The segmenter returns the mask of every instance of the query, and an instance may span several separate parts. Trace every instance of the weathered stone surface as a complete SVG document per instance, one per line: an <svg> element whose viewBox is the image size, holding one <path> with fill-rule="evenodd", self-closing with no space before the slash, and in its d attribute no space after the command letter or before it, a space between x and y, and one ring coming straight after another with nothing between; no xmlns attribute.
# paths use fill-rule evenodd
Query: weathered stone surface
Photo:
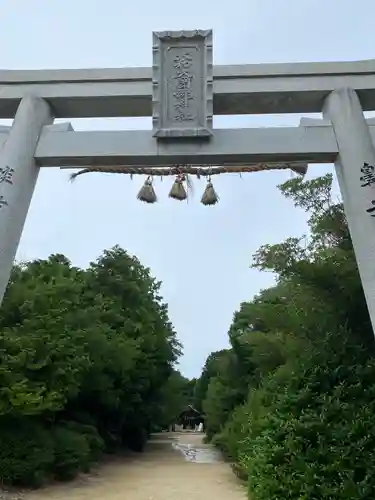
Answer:
<svg viewBox="0 0 375 500"><path fill-rule="evenodd" d="M212 88L213 84L212 71L212 31L195 30L197 31L165 32L153 32L153 124L154 136L158 138L205 137L212 135Z"/></svg>
<svg viewBox="0 0 375 500"><path fill-rule="evenodd" d="M355 253L362 284L373 329L375 333L375 268L374 264L375 246L375 150L374 143L357 94L352 88L339 88L331 93L326 99L323 110L323 116L331 122L334 130L339 152L335 164L335 168Z"/></svg>

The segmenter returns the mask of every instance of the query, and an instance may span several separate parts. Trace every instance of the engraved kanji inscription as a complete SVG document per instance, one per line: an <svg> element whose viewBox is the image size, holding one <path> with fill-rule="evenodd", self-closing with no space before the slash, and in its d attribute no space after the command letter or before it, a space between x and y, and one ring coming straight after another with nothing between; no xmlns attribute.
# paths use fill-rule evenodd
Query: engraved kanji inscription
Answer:
<svg viewBox="0 0 375 500"><path fill-rule="evenodd" d="M195 30L194 31L168 32L154 33L153 60L153 122L154 136L158 138L171 138L192 137L190 138L208 137L212 135L212 31Z"/></svg>
<svg viewBox="0 0 375 500"><path fill-rule="evenodd" d="M361 184L362 182L361 187L372 186L375 182L375 168L374 166L367 163L364 163L362 168L361 166L361 172L363 175L362 174L360 178Z"/></svg>
<svg viewBox="0 0 375 500"><path fill-rule="evenodd" d="M375 200L372 200L371 203L373 206L370 208L366 209L366 212L370 214L372 216L370 217L375 217Z"/></svg>
<svg viewBox="0 0 375 500"><path fill-rule="evenodd" d="M175 82L175 91L172 96L175 98L174 107L177 113L173 116L175 121L185 121L194 120L193 113L189 110L190 106L190 101L194 99L192 86L194 75L189 72L189 68L191 68L193 60L192 52L185 52L184 54L176 56L173 61L173 67L176 68L176 75L172 77Z"/></svg>
<svg viewBox="0 0 375 500"><path fill-rule="evenodd" d="M187 53L181 55L177 55L174 59L174 63L173 66L177 69L186 69L191 67L192 66L192 62L193 60L191 52L185 52Z"/></svg>
<svg viewBox="0 0 375 500"><path fill-rule="evenodd" d="M193 122L197 120L198 116L194 104L197 99L197 90L199 90L199 85L197 86L196 74L194 72L194 68L197 64L197 58L200 55L196 49L186 50L182 53L180 48L171 47L169 53L171 58L171 67L173 70L170 75L168 88L172 90L170 97L167 97L167 117L172 123L177 122L175 126L181 127L183 122Z"/></svg>
<svg viewBox="0 0 375 500"><path fill-rule="evenodd" d="M0 209L4 207L4 206L8 206L8 202L4 199L4 196L0 195Z"/></svg>
<svg viewBox="0 0 375 500"><path fill-rule="evenodd" d="M10 166L6 166L1 168L0 169L0 184L3 183L13 184L13 177L14 169L9 167Z"/></svg>

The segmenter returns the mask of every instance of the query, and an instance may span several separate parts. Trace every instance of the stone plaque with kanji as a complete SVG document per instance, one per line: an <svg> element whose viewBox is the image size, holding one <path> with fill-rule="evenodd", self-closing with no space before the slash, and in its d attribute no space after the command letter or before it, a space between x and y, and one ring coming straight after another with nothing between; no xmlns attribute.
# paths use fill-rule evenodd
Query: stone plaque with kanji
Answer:
<svg viewBox="0 0 375 500"><path fill-rule="evenodd" d="M179 138L208 137L212 135L212 116L213 112L212 97L213 92L212 63L212 30L197 30L193 31L179 31L153 32L153 135L158 138Z"/></svg>

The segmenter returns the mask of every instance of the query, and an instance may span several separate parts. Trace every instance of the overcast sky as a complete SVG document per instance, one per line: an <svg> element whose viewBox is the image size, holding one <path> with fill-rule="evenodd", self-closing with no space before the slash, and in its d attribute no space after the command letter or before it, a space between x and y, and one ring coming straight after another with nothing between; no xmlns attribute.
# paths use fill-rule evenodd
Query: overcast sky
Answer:
<svg viewBox="0 0 375 500"><path fill-rule="evenodd" d="M85 266L105 249L117 244L139 257L163 283L163 295L170 308L170 315L185 349L180 368L186 376L198 376L208 353L227 346L227 332L234 312L242 302L272 283L272 276L249 269L253 254L261 244L279 242L289 236L300 235L306 230L305 216L279 195L276 186L291 177L289 172L249 174L245 176L222 176L214 182L222 201L215 207L204 207L199 202L204 183L195 182L195 195L188 204L167 199L170 184L167 179L155 186L160 199L158 204L145 206L135 198L143 180L105 174L88 174L70 185L67 171L45 169L40 175L18 253L18 259L44 258L53 253L63 253L76 265ZM230 0L190 0L186 2L140 0L128 2L124 0L0 0L1 68L20 69L151 66L152 30L214 29L214 64L228 64L368 59L375 57L375 2L371 0ZM217 127L246 127L298 125L299 116L221 117L214 121ZM75 130L151 128L151 119L72 120ZM309 177L331 171L330 166L312 166Z"/></svg>

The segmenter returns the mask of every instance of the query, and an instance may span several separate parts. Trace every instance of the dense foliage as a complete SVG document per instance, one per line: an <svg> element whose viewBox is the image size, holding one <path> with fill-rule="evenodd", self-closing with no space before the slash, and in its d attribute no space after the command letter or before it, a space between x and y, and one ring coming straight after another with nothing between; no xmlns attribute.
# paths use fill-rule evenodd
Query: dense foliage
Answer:
<svg viewBox="0 0 375 500"><path fill-rule="evenodd" d="M195 379L190 380L182 376L180 372L176 370L173 370L170 376L162 388L159 400L159 405L155 408L156 412L156 416L152 430L156 432L169 429L178 422L181 412L190 404L194 403L194 389L196 381Z"/></svg>
<svg viewBox="0 0 375 500"><path fill-rule="evenodd" d="M63 255L54 255L49 258L15 266L0 313L0 482L7 483L38 486L48 478L68 479L85 470L105 452L112 452L124 445L136 451L141 451L153 423L170 418L161 408L170 379L179 378L173 367L181 349L159 294L160 284L138 260L117 247L106 252L86 270L75 268Z"/></svg>
<svg viewBox="0 0 375 500"><path fill-rule="evenodd" d="M373 336L342 203L333 203L331 196L332 177L328 175L311 181L292 179L280 186L281 191L298 206L309 212L310 237L291 238L280 244L262 246L254 257L254 267L276 273L276 285L262 292L251 301L243 304L235 314L229 331L230 349L210 355L196 387L197 404L205 410L208 438L222 449L248 484L251 500L375 499L375 362Z"/></svg>

